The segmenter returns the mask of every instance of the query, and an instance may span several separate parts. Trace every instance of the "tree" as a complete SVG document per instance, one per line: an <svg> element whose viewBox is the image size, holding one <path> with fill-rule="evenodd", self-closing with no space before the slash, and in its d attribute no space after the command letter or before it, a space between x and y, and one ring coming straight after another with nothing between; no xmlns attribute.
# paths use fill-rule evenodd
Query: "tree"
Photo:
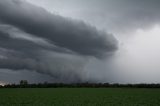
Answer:
<svg viewBox="0 0 160 106"><path fill-rule="evenodd" d="M21 80L20 82L20 86L23 87L27 86L28 85L28 81L26 80Z"/></svg>

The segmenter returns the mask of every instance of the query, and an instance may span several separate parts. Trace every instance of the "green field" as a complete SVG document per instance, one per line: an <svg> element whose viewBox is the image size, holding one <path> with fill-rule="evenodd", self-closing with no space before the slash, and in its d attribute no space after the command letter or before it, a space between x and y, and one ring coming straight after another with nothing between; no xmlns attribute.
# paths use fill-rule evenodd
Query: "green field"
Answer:
<svg viewBox="0 0 160 106"><path fill-rule="evenodd" d="M160 106L160 89L149 89L121 88L21 88L15 89L9 88L11 89L0 89L0 106Z"/></svg>

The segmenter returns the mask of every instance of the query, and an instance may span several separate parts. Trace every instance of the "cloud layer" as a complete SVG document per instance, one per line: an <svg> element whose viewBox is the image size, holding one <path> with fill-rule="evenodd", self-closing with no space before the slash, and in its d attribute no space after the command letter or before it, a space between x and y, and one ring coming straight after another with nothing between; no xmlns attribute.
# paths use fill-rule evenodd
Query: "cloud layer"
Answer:
<svg viewBox="0 0 160 106"><path fill-rule="evenodd" d="M159 71L160 67L159 61L160 54L159 43L159 39L160 32L159 34L160 16L159 12L160 10L160 0L60 0L62 1L56 0L40 0L37 3L37 0L26 0L34 4L45 8L52 12L56 11L56 13L65 16L83 20L91 24L96 26L97 28L107 30L115 34L121 43L118 52L109 60L107 57L106 61L108 62L103 61L99 61L94 60L94 59L90 61L88 76L92 77L96 81L100 80L100 82L131 83L159 83L160 79L159 77L160 73Z"/></svg>
<svg viewBox="0 0 160 106"><path fill-rule="evenodd" d="M25 69L47 74L66 81L78 81L82 80L82 75L84 74L83 69L83 64L84 66L86 61L85 57L102 57L109 54L113 54L117 49L118 44L116 39L110 34L105 33L107 32L97 30L95 27L85 24L84 22L62 17L61 16L52 14L46 11L45 9L35 6L24 1L16 0L1 0L0 3L0 68L10 69L15 70L21 70Z"/></svg>
<svg viewBox="0 0 160 106"><path fill-rule="evenodd" d="M107 52L111 52L116 50L117 48L117 42L112 35L106 33L102 31L98 31L95 27L90 26L81 21L76 21L69 19L64 18L60 16L51 14L42 8L34 6L30 4L23 1L13 0L7 0L5 1L1 1L0 4L0 10L1 14L0 15L0 19L3 23L8 24L15 26L24 31L33 35L47 39L48 39L54 44L58 46L66 48L74 52L85 55L93 55L93 56L97 55L101 55Z"/></svg>

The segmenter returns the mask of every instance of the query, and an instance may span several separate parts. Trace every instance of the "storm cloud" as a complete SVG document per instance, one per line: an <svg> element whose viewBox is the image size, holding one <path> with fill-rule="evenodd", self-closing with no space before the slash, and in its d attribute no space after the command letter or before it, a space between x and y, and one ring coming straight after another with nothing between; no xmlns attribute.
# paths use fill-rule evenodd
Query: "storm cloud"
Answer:
<svg viewBox="0 0 160 106"><path fill-rule="evenodd" d="M76 21L52 14L43 9L44 8L37 7L23 1L13 0L6 0L0 2L0 13L1 11L0 18L1 22L3 23L12 25L26 32L42 38L48 39L54 44L61 47L66 48L74 52L84 55L93 55L93 56L105 54L108 52L114 52L117 48L117 42L113 36L102 31L98 31L95 27L88 25L81 21Z"/></svg>
<svg viewBox="0 0 160 106"><path fill-rule="evenodd" d="M101 58L105 56L114 54L118 47L118 43L114 36L103 31L98 30L94 27L81 21L79 21L53 14L40 7L33 5L22 0L1 0L0 3L0 69L23 70L36 71L41 73L48 74L58 79L70 82L74 81L78 81L82 80L82 76L86 73L83 71L83 67L87 61L87 58L95 57L96 58Z"/></svg>

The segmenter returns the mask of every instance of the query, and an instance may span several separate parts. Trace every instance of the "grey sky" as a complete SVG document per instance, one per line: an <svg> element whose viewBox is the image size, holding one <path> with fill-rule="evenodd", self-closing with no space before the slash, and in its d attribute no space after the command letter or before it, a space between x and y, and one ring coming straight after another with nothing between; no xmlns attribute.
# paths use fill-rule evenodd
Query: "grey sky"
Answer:
<svg viewBox="0 0 160 106"><path fill-rule="evenodd" d="M159 12L160 6L159 8L160 1L158 0L131 0L82 0L60 0L62 1L56 0L41 0L38 2L35 0L27 0L30 2L43 7L47 9L48 11L56 13L61 15L78 19L81 19L89 23L98 27L98 28L106 30L113 33L117 32L122 32L134 29L138 27L149 27L153 23L157 23L159 20Z"/></svg>
<svg viewBox="0 0 160 106"><path fill-rule="evenodd" d="M160 67L158 59L160 57L159 44L158 30L160 30L159 24L160 20L159 10L160 10L160 0L91 0L24 0L7 0L3 1L0 1L0 46L0 65L3 75L1 73L0 80L12 81L15 77L12 73L19 73L19 79L23 78L23 72L31 82L47 81L77 82L85 81L102 82L138 83L145 82L152 83L156 83L160 81L159 77L160 73L159 71ZM6 68L11 70L4 74ZM13 76L5 79L3 76ZM34 78L29 77L33 74Z"/></svg>

